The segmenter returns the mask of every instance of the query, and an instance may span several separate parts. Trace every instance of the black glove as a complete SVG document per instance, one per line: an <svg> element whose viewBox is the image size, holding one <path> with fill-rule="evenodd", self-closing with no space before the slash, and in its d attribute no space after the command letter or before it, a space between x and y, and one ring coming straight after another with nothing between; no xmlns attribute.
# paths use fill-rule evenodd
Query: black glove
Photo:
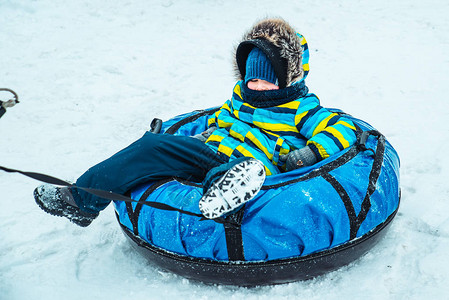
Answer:
<svg viewBox="0 0 449 300"><path fill-rule="evenodd" d="M280 155L280 160L286 162L286 170L289 171L305 166L309 166L315 164L318 160L316 156L309 146L308 146L303 147L303 148L292 151L285 155Z"/></svg>
<svg viewBox="0 0 449 300"><path fill-rule="evenodd" d="M197 134L191 137L198 139L203 142L205 142L209 137L217 128L218 127L212 126L205 131L199 134Z"/></svg>

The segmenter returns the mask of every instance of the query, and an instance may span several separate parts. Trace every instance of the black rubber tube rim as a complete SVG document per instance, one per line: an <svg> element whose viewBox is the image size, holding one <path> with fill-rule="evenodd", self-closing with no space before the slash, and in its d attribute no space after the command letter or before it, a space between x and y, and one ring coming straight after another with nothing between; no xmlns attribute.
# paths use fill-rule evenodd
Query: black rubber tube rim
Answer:
<svg viewBox="0 0 449 300"><path fill-rule="evenodd" d="M134 247L148 260L162 268L189 279L205 283L244 286L253 286L279 284L311 279L335 270L348 264L362 256L378 243L385 234L399 208L399 201L398 207L385 221L366 234L336 247L304 256L261 262L253 262L249 261L237 262L217 261L180 255L165 250L150 244L137 236L121 223L117 214L117 218L124 233Z"/></svg>

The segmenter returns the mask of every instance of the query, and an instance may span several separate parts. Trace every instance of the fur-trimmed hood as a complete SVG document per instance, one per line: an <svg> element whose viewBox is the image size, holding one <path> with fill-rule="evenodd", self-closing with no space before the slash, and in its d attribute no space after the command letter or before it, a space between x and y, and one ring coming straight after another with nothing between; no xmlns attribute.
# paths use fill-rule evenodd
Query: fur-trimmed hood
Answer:
<svg viewBox="0 0 449 300"><path fill-rule="evenodd" d="M308 73L309 69L308 63L309 55L308 46L304 37L293 29L287 22L280 18L269 18L257 22L249 31L245 33L241 42L236 49L236 58L234 66L236 74L237 80L244 80L246 61L250 49L255 46L268 49L262 49L268 55L272 52L270 49L271 45L277 46L275 48L279 54L281 59L280 66L278 61L272 62L277 72L286 73L287 74L277 74L279 79L285 78L285 86L280 85L281 88L290 86L292 83L304 80ZM267 55L271 60L274 56Z"/></svg>

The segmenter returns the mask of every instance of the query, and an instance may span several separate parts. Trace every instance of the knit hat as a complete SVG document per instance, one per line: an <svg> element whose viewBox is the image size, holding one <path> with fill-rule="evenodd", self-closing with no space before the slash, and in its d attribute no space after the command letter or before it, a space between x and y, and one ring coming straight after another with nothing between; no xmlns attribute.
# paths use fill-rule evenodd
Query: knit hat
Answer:
<svg viewBox="0 0 449 300"><path fill-rule="evenodd" d="M249 54L246 63L246 72L244 80L246 85L251 79L261 79L269 82L273 84L278 85L278 79L276 75L275 71L268 57L264 53L264 52L257 47L254 47Z"/></svg>

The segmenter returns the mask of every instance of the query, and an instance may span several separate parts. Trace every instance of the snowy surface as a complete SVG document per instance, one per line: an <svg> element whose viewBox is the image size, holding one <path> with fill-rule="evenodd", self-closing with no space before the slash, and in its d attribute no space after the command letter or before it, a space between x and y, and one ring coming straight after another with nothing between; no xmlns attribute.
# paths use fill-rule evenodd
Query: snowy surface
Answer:
<svg viewBox="0 0 449 300"><path fill-rule="evenodd" d="M369 122L387 136L400 155L402 198L401 208L385 238L365 256L345 268L310 281L256 288L225 287L192 282L157 268L133 251L116 222L112 205L90 226L84 230L63 219L44 214L34 203L32 192L38 182L19 175L0 173L0 299L265 299L449 299L449 160L447 155L449 147L449 81L449 2L444 0L356 1L283 1L165 0L155 1L120 0L114 1L84 0L59 1L49 0L0 0L0 87L12 88L19 94L21 103L7 112L0 121L0 165L46 173L73 181L90 166L108 157L142 135L154 116L164 119L191 110L220 105L230 96L234 81L232 65L233 49L243 33L257 19L267 16L282 16L307 38L311 52L311 70L306 84L319 96L324 106L339 108Z"/></svg>

